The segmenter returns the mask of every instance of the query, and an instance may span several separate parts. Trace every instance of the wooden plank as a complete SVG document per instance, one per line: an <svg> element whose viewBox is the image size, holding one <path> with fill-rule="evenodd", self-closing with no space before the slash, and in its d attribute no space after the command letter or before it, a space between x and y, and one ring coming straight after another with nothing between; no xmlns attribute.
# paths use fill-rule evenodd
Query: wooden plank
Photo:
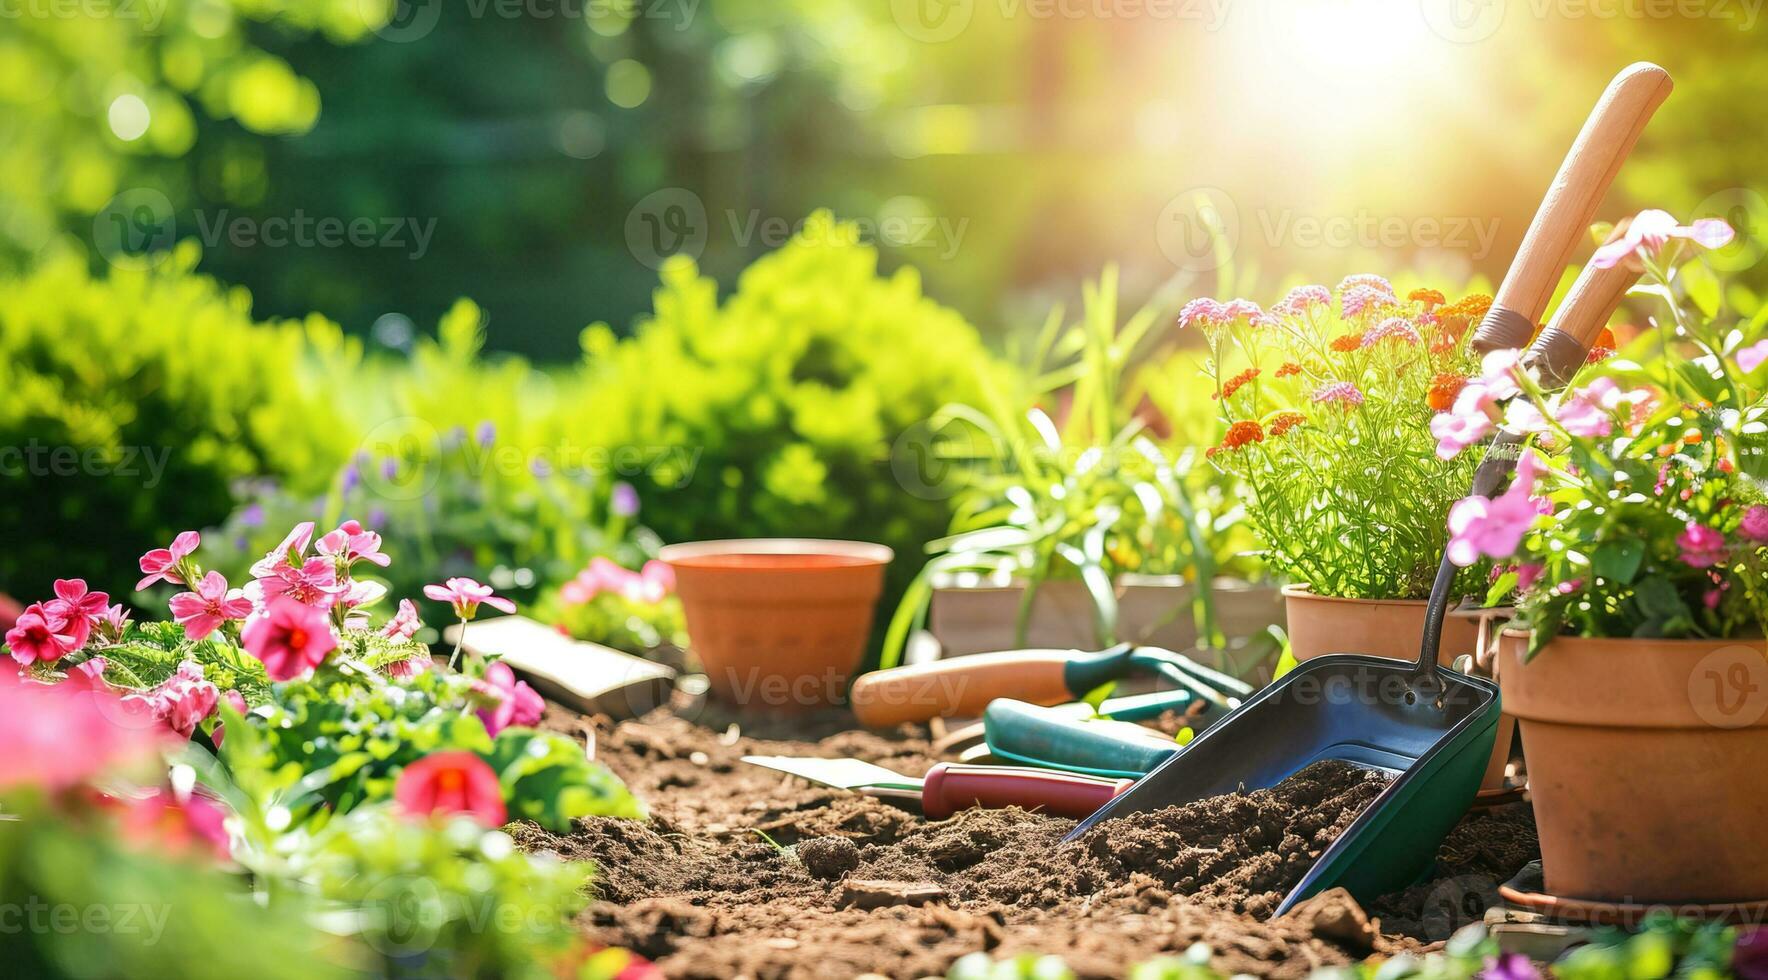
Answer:
<svg viewBox="0 0 1768 980"><path fill-rule="evenodd" d="M467 626L463 648L477 655L499 657L543 695L559 703L585 713L601 713L615 719L634 718L668 702L676 674L672 668L636 657L603 645L572 639L539 622L520 615L476 620ZM444 631L444 639L451 644L460 633L458 623Z"/></svg>

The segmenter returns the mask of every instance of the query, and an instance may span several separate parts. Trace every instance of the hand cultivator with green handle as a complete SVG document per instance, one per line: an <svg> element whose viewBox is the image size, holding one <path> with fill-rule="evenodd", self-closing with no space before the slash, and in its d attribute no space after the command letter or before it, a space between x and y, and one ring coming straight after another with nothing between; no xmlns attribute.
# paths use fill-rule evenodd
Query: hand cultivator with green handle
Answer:
<svg viewBox="0 0 1768 980"><path fill-rule="evenodd" d="M1441 630L1457 568L1445 558L1434 582L1418 657L1411 664L1349 652L1312 659L1263 690L1076 828L1070 840L1103 821L1243 790L1269 788L1320 759L1334 759L1387 771L1395 778L1284 898L1278 913L1325 889L1341 885L1362 900L1408 886L1431 867L1437 847L1475 797L1492 748L1500 711L1498 686L1489 681L1437 666ZM1512 349L1527 341L1572 248L1646 121L1669 90L1669 77L1656 66L1634 64L1616 78L1584 127L1545 200L1475 344L1481 350ZM1549 380L1572 375L1633 277L1593 268L1586 270L1551 326L1533 344L1523 359ZM1514 437L1500 435L1474 477L1473 494L1490 497L1514 462Z"/></svg>

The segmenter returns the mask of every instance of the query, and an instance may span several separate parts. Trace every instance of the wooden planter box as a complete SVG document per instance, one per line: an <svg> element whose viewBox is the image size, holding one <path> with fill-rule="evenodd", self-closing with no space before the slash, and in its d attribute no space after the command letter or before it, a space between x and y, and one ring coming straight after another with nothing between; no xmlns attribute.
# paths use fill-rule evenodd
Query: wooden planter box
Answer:
<svg viewBox="0 0 1768 980"><path fill-rule="evenodd" d="M1079 581L1046 581L1036 592L1022 643L1014 633L1025 585L961 587L936 587L929 614L929 628L947 657L1018 648L1095 649L1100 645L1094 630L1094 604ZM1186 652L1196 645L1197 635L1191 612L1192 587L1175 577L1122 576L1116 586L1119 605L1117 639ZM1230 643L1230 650L1219 651L1214 665L1251 681L1268 681L1270 663L1238 663L1234 657L1236 643L1284 621L1283 598L1275 587L1222 582L1215 587L1214 598L1217 620Z"/></svg>

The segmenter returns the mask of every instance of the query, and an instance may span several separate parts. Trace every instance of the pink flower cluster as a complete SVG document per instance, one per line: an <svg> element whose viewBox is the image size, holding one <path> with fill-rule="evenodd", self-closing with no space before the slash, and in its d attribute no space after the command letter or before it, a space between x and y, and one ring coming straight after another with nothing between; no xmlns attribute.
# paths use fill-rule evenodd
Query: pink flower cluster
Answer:
<svg viewBox="0 0 1768 980"><path fill-rule="evenodd" d="M653 604L661 601L674 590L675 580L673 568L659 560L650 560L636 573L604 557L597 557L578 575L561 587L560 596L567 604L582 605L605 593L617 594L632 602Z"/></svg>
<svg viewBox="0 0 1768 980"><path fill-rule="evenodd" d="M483 677L472 682L473 691L488 705L477 712L488 733L494 737L508 726L529 727L540 721L544 711L544 701L527 683L516 679L513 670L505 663L496 660L487 667Z"/></svg>
<svg viewBox="0 0 1768 980"><path fill-rule="evenodd" d="M1262 321L1265 315L1258 305L1245 299L1236 299L1225 304L1212 298L1198 298L1187 302L1180 312L1178 321L1181 328L1196 326L1208 329L1228 326L1241 319L1254 323Z"/></svg>
<svg viewBox="0 0 1768 980"><path fill-rule="evenodd" d="M1390 317L1365 333L1360 343L1360 347L1369 348L1385 341L1396 341L1415 346L1422 342L1422 337L1416 328L1409 321L1402 317Z"/></svg>
<svg viewBox="0 0 1768 980"><path fill-rule="evenodd" d="M1482 556L1501 559L1514 556L1527 530L1547 508L1547 501L1533 496L1536 481L1546 470L1544 462L1530 449L1519 458L1511 485L1504 493L1494 498L1471 496L1458 501L1451 510L1448 523L1450 535L1446 556L1456 565L1465 567L1475 564Z"/></svg>
<svg viewBox="0 0 1768 980"><path fill-rule="evenodd" d="M1317 307L1329 306L1332 300L1331 292L1321 285L1304 285L1293 288L1273 308L1273 312L1293 316L1303 316L1310 310Z"/></svg>
<svg viewBox="0 0 1768 980"><path fill-rule="evenodd" d="M81 650L86 646L95 629L120 634L127 617L120 605L109 606L107 593L90 591L83 579L57 580L54 584L55 598L27 606L4 637L14 659L20 666L28 667L35 663L53 664L63 657Z"/></svg>
<svg viewBox="0 0 1768 980"><path fill-rule="evenodd" d="M1362 391L1353 383L1346 381L1339 381L1326 384L1318 388L1313 394L1313 402L1321 404L1336 404L1348 410L1361 406L1365 400Z"/></svg>
<svg viewBox="0 0 1768 980"><path fill-rule="evenodd" d="M204 668L199 664L188 660L181 663L172 677L147 693L126 696L124 701L139 700L150 710L153 716L183 738L190 739L198 724L214 713L222 694L213 683L204 678Z"/></svg>
<svg viewBox="0 0 1768 980"><path fill-rule="evenodd" d="M1344 278L1337 287L1341 316L1347 320L1355 319L1369 313L1400 305L1390 282L1384 278L1373 274L1356 274Z"/></svg>

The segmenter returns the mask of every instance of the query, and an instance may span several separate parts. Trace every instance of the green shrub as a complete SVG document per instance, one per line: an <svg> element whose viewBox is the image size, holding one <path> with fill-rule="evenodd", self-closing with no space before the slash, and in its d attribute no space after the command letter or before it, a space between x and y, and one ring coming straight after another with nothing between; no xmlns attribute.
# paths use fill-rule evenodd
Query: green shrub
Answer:
<svg viewBox="0 0 1768 980"><path fill-rule="evenodd" d="M106 278L93 278L79 260L52 260L26 276L0 281L0 490L0 526L29 530L0 552L0 590L27 597L48 594L52 578L81 576L122 595L139 554L170 541L177 532L218 523L231 509L230 481L270 474L294 487L322 483L353 438L325 386L305 382L356 362L360 348L344 340L336 326L315 316L302 323L258 323L251 316L249 295L193 273L197 250L185 246L156 268L116 269Z"/></svg>
<svg viewBox="0 0 1768 980"><path fill-rule="evenodd" d="M755 536L835 537L881 542L894 548L893 594L913 576L926 542L943 534L951 516L946 494L908 486L893 473L892 450L946 402L980 398L979 373L996 369L978 334L960 315L927 298L912 267L881 277L875 249L858 243L856 229L818 212L790 244L750 266L721 306L714 283L683 258L666 265L652 315L624 342L599 323L583 334L590 379L577 410L567 415L568 437L608 450L617 475L638 487L649 523L666 541Z"/></svg>

